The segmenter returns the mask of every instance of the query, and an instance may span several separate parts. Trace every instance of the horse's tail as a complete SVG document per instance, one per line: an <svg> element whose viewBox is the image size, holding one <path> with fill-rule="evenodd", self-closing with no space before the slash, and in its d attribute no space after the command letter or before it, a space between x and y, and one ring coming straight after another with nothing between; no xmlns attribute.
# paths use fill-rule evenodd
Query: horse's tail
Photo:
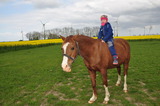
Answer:
<svg viewBox="0 0 160 106"><path fill-rule="evenodd" d="M114 40L117 41L122 45L125 50L126 54L126 58L125 63L127 63L128 64L130 60L130 46L127 40L125 40L121 38L118 38Z"/></svg>
<svg viewBox="0 0 160 106"><path fill-rule="evenodd" d="M130 58L130 46L128 42L129 41L124 40L125 45L126 43L125 47L127 54L127 60L129 64Z"/></svg>
<svg viewBox="0 0 160 106"><path fill-rule="evenodd" d="M127 52L126 59L125 63L128 64L129 64L130 58L130 46L127 40L122 39L125 45L124 44L125 50L126 54Z"/></svg>

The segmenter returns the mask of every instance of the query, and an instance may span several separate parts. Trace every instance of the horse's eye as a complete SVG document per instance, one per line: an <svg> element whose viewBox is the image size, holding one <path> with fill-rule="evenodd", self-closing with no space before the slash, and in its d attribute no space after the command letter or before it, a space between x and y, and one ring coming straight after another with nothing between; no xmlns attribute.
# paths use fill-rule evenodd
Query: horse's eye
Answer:
<svg viewBox="0 0 160 106"><path fill-rule="evenodd" d="M74 50L74 47L72 47L71 50Z"/></svg>

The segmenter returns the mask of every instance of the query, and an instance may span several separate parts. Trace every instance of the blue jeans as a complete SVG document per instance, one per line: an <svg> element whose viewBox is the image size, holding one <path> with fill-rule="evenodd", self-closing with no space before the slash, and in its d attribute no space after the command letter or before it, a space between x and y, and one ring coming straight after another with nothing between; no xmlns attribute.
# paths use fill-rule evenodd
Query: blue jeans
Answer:
<svg viewBox="0 0 160 106"><path fill-rule="evenodd" d="M107 43L112 56L117 55L116 51L115 51L113 39L111 39L106 42Z"/></svg>

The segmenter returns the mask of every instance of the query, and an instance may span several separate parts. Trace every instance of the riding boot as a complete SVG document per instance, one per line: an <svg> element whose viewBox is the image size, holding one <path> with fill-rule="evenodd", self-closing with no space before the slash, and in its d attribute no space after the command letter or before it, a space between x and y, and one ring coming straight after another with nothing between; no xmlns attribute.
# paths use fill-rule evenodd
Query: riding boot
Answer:
<svg viewBox="0 0 160 106"><path fill-rule="evenodd" d="M113 57L113 65L118 65L118 57L119 56L115 55Z"/></svg>

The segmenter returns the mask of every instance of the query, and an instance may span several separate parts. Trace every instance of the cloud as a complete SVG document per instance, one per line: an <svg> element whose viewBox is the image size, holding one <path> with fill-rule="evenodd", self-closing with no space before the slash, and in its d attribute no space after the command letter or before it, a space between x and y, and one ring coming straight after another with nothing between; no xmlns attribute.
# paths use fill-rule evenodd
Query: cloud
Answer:
<svg viewBox="0 0 160 106"><path fill-rule="evenodd" d="M160 17L160 14L157 13L160 11L160 7L153 7L155 8L147 9L149 8L143 9L145 8L141 9L140 9L136 11L127 11L122 15L120 17L120 22L124 24L121 25L125 27L123 28L127 28L123 25L126 25L129 27L135 27L137 26L142 27L148 25L159 25L160 23L160 19L159 21ZM126 24L130 24L128 25Z"/></svg>
<svg viewBox="0 0 160 106"><path fill-rule="evenodd" d="M123 0L118 0L120 1L114 0L99 0L101 1L93 0L83 0L78 2L77 2L73 5L71 7L67 7L65 12L66 16L68 11L69 11L68 15L71 14L69 15L71 16L67 17L67 21L69 21L73 23L79 23L98 24L99 20L99 16L103 14L107 14L109 16L109 20L112 22L114 22L119 16L119 23L123 23L122 24L121 26L124 28L130 27L134 27L139 25L142 26L150 24L160 24L159 17L158 11L160 11L160 5L159 5L156 3L159 3L160 4L160 2L157 1L159 0L155 0L154 2L150 0L145 0L141 1L137 0L127 0L129 1ZM62 9L58 10L61 11L61 10ZM63 11L62 13L64 13ZM84 17L86 18L83 18Z"/></svg>
<svg viewBox="0 0 160 106"><path fill-rule="evenodd" d="M0 0L0 6L2 6L7 3L10 2L14 2L16 0Z"/></svg>
<svg viewBox="0 0 160 106"><path fill-rule="evenodd" d="M32 4L37 8L39 9L50 8L54 8L59 7L61 3L60 2L59 0L25 0L24 2Z"/></svg>
<svg viewBox="0 0 160 106"><path fill-rule="evenodd" d="M160 23L160 14L158 14L160 10L160 1L158 0L117 0L83 0L32 0L24 0L20 2L15 2L16 6L25 4L32 5L35 7L32 11L26 13L20 14L11 15L10 17L0 17L0 23L1 23L0 27L2 27L3 31L5 30L9 30L15 32L15 31L19 32L21 28L22 27L25 32L34 31L42 31L42 26L40 22L40 20L44 22L48 22L46 25L46 29L53 29L51 28L70 26L77 28L81 28L87 26L100 26L100 21L99 17L103 14L107 14L109 16L109 20L113 27L114 26L116 25L115 22L118 18L119 23L120 35L127 35L126 30L133 29L137 28L136 29L138 35L138 33L143 33L143 30L144 26L148 26L151 25L155 26L153 29L156 33L159 32L160 34L159 30L154 30L155 29L159 29L156 27L159 27Z"/></svg>
<svg viewBox="0 0 160 106"><path fill-rule="evenodd" d="M10 1L14 1L12 0L1 0L0 2L2 3Z"/></svg>

